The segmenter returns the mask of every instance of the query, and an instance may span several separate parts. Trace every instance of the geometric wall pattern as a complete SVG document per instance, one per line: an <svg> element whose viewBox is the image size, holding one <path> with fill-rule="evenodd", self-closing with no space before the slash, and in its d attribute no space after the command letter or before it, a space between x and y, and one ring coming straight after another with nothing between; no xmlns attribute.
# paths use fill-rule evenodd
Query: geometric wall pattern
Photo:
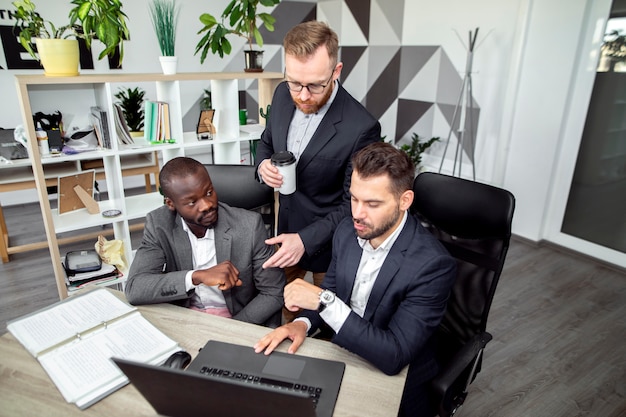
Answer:
<svg viewBox="0 0 626 417"><path fill-rule="evenodd" d="M367 108L381 123L386 140L406 144L414 133L431 138L433 131L451 133L456 144L460 118L458 113L455 124L451 124L459 99L463 78L439 45L413 45L402 40L402 30L405 0L324 0L307 2L282 0L271 13L277 20L274 32L262 31L265 42L264 67L269 71L283 72L282 40L287 30L300 22L315 19L326 21L338 34L340 42L340 57L344 64L341 81L345 88ZM471 98L471 115L464 115L466 131L472 130L471 136L475 139L480 111L478 104ZM466 157L472 157L471 143L466 141L463 145ZM370 17L373 13L376 17L376 23L372 24ZM252 95L247 95L247 103L253 102ZM238 57L234 50L230 57ZM233 69L241 68L238 62ZM244 87L254 89L254 84Z"/></svg>

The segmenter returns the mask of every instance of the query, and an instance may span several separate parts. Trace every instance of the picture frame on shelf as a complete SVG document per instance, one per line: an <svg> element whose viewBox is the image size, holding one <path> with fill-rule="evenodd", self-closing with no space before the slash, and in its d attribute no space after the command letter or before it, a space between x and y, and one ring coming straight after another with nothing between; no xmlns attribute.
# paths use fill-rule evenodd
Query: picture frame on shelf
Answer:
<svg viewBox="0 0 626 417"><path fill-rule="evenodd" d="M61 177L58 178L58 213L61 214L67 213L84 208L87 208L90 213L96 208L99 213L99 207L97 202L93 198L95 179L95 169L80 173ZM83 190L79 194L77 187Z"/></svg>
<svg viewBox="0 0 626 417"><path fill-rule="evenodd" d="M197 125L196 131L198 140L211 140L216 133L216 130L213 122L215 111L214 109L208 109L206 110L201 110Z"/></svg>

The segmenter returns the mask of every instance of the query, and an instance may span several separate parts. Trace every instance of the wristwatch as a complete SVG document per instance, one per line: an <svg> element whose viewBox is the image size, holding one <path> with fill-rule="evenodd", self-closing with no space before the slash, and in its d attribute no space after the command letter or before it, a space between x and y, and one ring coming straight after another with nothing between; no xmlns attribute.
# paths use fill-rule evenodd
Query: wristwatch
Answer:
<svg viewBox="0 0 626 417"><path fill-rule="evenodd" d="M335 298L335 294L329 290L325 289L326 290L322 290L319 294L319 303L318 312L322 312L325 308L334 302Z"/></svg>

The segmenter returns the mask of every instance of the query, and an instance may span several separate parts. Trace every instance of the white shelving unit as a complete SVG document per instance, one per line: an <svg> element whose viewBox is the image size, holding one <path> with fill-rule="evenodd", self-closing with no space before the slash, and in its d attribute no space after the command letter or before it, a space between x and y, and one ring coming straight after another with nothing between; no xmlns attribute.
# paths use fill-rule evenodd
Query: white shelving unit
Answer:
<svg viewBox="0 0 626 417"><path fill-rule="evenodd" d="M238 116L239 104L238 81L243 79L258 80L258 102L260 108L264 108L270 103L274 89L283 78L281 73L243 73L182 73L173 75L153 74L120 74L82 75L75 77L48 77L41 75L16 75L16 83L24 125L27 131L30 160L39 198L51 259L60 260L61 256L58 244L57 234L91 227L112 224L115 238L124 242L126 260L131 263L134 250L130 237L129 221L144 217L146 213L162 204L162 196L157 192L133 196L126 196L122 179L122 168L144 158L153 158L156 151L164 162L178 156L212 146L214 162L239 164L241 159L240 142L258 139L262 129L240 129ZM172 137L178 141L174 144L152 145L136 137L136 145L120 145L116 137L112 137L112 149L67 156L42 159L37 146L32 105L47 95L64 98L69 91L73 100L80 100L79 106L88 109L96 104L106 110L108 115L113 115L114 94L119 84L154 83L157 91L157 100L169 102ZM107 209L120 209L122 214L114 218L105 218L100 214L90 215L85 208L61 214L51 208L46 186L46 178L62 175L78 167L82 160L102 159L109 199L99 202L101 212ZM181 83L203 81L210 82L215 113L214 122L218 131L213 140L197 141L195 132L184 132L182 122ZM60 299L68 297L65 281L65 273L60 262L53 262L53 269ZM109 131L115 132L113 117L108 117ZM110 281L105 285L111 285L122 281ZM58 107L63 111L63 102L59 101Z"/></svg>

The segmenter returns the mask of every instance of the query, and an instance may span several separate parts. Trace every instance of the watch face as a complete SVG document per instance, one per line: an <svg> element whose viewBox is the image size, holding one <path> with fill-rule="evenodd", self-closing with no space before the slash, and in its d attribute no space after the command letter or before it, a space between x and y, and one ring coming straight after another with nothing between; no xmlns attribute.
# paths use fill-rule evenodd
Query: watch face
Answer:
<svg viewBox="0 0 626 417"><path fill-rule="evenodd" d="M335 296L334 295L332 292L326 290L322 292L320 296L320 302L321 302L326 305L334 301Z"/></svg>

